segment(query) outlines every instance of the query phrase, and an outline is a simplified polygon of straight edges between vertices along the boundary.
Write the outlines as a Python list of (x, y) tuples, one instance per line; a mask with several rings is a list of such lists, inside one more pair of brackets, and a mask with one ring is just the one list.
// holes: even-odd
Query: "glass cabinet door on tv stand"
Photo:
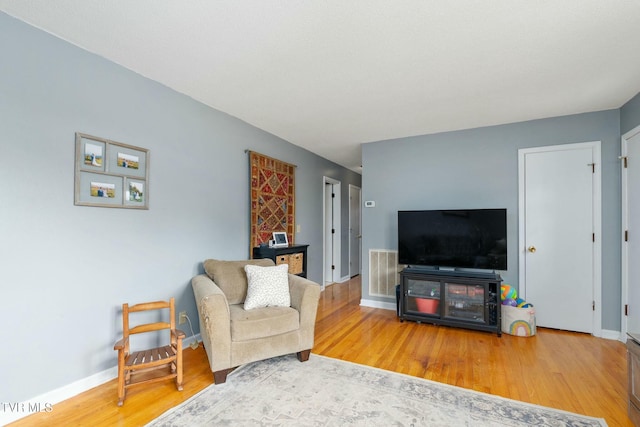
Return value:
[(501, 314), (499, 298), (500, 286), (502, 279), (496, 273), (483, 273), (407, 268), (401, 272), (400, 321), (409, 320), (495, 332), (501, 337)]

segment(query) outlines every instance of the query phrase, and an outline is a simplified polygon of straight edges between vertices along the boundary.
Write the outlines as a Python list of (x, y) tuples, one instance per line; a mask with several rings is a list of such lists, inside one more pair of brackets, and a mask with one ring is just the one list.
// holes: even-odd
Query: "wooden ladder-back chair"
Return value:
[[(122, 307), (123, 325), (123, 338), (114, 344), (114, 350), (118, 350), (118, 406), (122, 406), (126, 396), (126, 390), (131, 387), (175, 378), (176, 387), (179, 391), (183, 391), (182, 360), (182, 341), (185, 336), (184, 332), (176, 329), (174, 297), (167, 301), (162, 301), (142, 303), (131, 306), (125, 303)], [(140, 351), (130, 352), (130, 335), (165, 330), (170, 330), (170, 343), (164, 346)], [(130, 328), (129, 319), (130, 313), (157, 310), (169, 309), (170, 315), (170, 322), (159, 322), (140, 324)], [(150, 375), (145, 372), (156, 369), (167, 369), (164, 375)]]

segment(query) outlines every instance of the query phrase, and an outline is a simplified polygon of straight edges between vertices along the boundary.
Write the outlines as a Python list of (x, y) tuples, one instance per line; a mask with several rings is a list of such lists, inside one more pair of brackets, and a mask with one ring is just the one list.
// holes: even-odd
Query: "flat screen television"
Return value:
[(470, 269), (507, 270), (507, 238), (506, 209), (466, 209), (464, 210), (428, 210), (398, 211), (398, 249), (399, 263), (413, 266), (422, 266)]

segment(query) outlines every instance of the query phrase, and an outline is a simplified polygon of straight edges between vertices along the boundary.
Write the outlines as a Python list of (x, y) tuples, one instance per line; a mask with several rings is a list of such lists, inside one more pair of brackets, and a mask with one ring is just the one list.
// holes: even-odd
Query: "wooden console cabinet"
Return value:
[(286, 247), (277, 247), (259, 246), (253, 248), (253, 259), (266, 258), (271, 258), (277, 265), (284, 264), (289, 264), (289, 273), (298, 275), (307, 278), (307, 249), (309, 245), (290, 245)]
[(498, 274), (490, 273), (481, 273), (415, 268), (406, 268), (401, 273), (399, 317), (401, 321), (408, 320), (493, 332), (501, 337), (501, 318), (500, 287), (502, 280)]

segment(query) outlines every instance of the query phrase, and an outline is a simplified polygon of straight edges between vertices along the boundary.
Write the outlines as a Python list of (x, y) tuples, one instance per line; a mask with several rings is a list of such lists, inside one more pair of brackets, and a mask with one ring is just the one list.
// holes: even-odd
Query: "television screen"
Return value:
[(506, 209), (469, 209), (467, 210), (438, 210), (398, 211), (398, 249), (399, 263), (414, 266), (426, 266), (502, 270), (507, 270), (507, 242)]

